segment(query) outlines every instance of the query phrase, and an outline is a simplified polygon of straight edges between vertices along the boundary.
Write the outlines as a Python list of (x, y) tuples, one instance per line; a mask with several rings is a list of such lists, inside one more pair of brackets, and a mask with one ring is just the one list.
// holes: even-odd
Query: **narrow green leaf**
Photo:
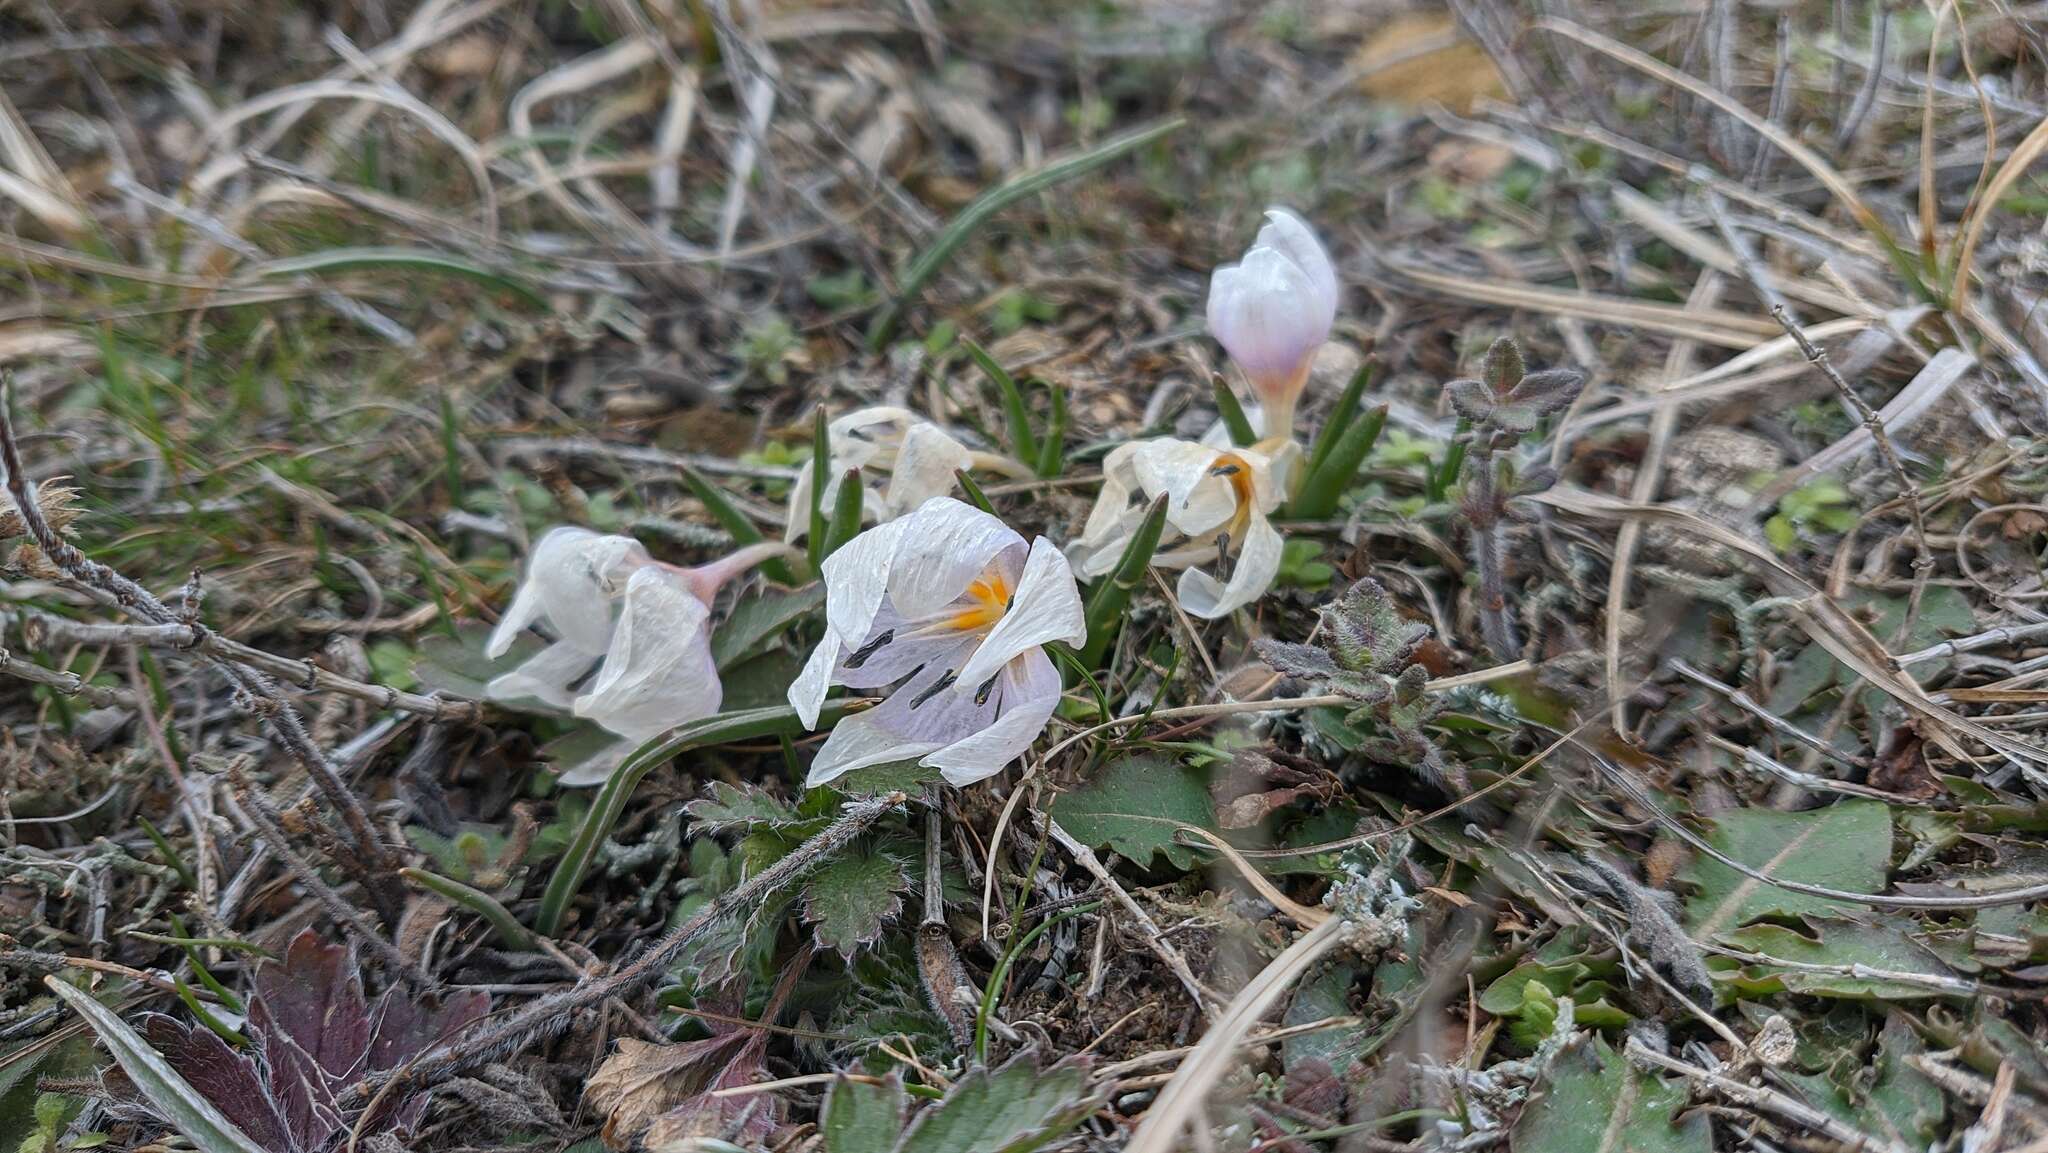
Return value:
[(963, 337), (961, 342), (977, 365), (997, 386), (1005, 413), (1009, 443), (1013, 454), (1018, 461), (1035, 462), (1038, 458), (1037, 442), (1030, 426), (1029, 414), (1022, 393), (1013, 377), (976, 341)]
[(822, 584), (814, 583), (799, 590), (788, 592), (769, 590), (737, 602), (727, 617), (713, 632), (710, 649), (716, 666), (723, 674), (758, 653), (770, 639), (817, 610), (825, 600)]
[(408, 880), (479, 915), (490, 925), (499, 939), (511, 948), (529, 952), (535, 948), (534, 938), (501, 903), (486, 893), (462, 883), (419, 868), (407, 867), (400, 870), (401, 875)]
[(195, 876), (159, 829), (146, 818), (138, 815), (136, 819), (165, 860), (178, 874), (186, 889), (196, 891), (198, 887)]
[(199, 1022), (229, 1044), (240, 1048), (249, 1046), (248, 1038), (222, 1021), (205, 1006), (191, 987), (180, 977), (173, 975), (173, 982), (177, 995)]
[(869, 330), (867, 341), (870, 352), (878, 351), (888, 342), (909, 304), (966, 239), (997, 212), (1012, 203), (1092, 171), (1141, 148), (1180, 128), (1186, 121), (1178, 118), (1112, 138), (1087, 151), (1051, 159), (1037, 168), (1019, 174), (982, 194), (958, 213), (902, 275), (898, 292), (876, 317)]
[(1385, 425), (1389, 407), (1381, 404), (1353, 421), (1319, 467), (1308, 474), (1301, 488), (1287, 508), (1287, 514), (1292, 520), (1323, 520), (1334, 514), (1342, 495), (1346, 491)]
[(863, 513), (864, 491), (858, 469), (849, 469), (843, 477), (835, 501), (820, 559), (828, 557), (860, 532)]
[(1456, 432), (1440, 468), (1430, 476), (1428, 496), (1430, 503), (1440, 503), (1446, 499), (1451, 486), (1455, 484), (1462, 469), (1467, 450), (1467, 435), (1470, 429), (1470, 422), (1461, 419), (1458, 423)]
[(1040, 439), (1035, 464), (1038, 475), (1042, 477), (1056, 477), (1062, 472), (1065, 452), (1064, 437), (1068, 420), (1068, 408), (1064, 389), (1057, 384), (1047, 382), (1051, 411), (1047, 430)]
[(1129, 543), (1116, 569), (1093, 588), (1087, 607), (1088, 639), (1078, 655), (1082, 664), (1089, 669), (1099, 668), (1133, 594), (1142, 582), (1161, 538), (1166, 520), (1167, 498), (1163, 493), (1153, 504)]
[(1320, 430), (1309, 454), (1305, 475), (1312, 475), (1327, 458), (1357, 417), (1364, 393), (1373, 375), (1373, 365), (1368, 360), (1355, 372)]
[(86, 993), (49, 974), (43, 983), (87, 1021), (146, 1100), (202, 1153), (266, 1153), (263, 1149), (177, 1072), (166, 1059), (115, 1014)]
[(812, 449), (810, 498), (808, 516), (807, 550), (811, 569), (815, 572), (824, 558), (828, 526), (827, 516), (824, 506), (824, 494), (829, 473), (830, 444), (828, 422), (824, 409), (821, 405), (815, 412)]
[(1217, 409), (1233, 445), (1247, 448), (1257, 440), (1257, 436), (1244, 409), (1223, 375), (1216, 374), (1212, 376), (1212, 391)]
[[(764, 535), (748, 516), (732, 503), (723, 490), (691, 466), (683, 465), (680, 471), (685, 485), (732, 537), (737, 548), (765, 540)], [(801, 583), (793, 571), (782, 558), (764, 561), (760, 570), (771, 579), (786, 585)]]
[(338, 248), (263, 262), (247, 270), (246, 278), (271, 278), (308, 274), (323, 275), (355, 271), (395, 269), (410, 274), (428, 272), (468, 279), (494, 289), (509, 292), (542, 309), (550, 308), (546, 297), (525, 281), (459, 257), (437, 251), (397, 246), (362, 246)]
[(982, 511), (995, 516), (995, 511), (988, 498), (979, 485), (965, 469), (955, 469), (955, 476), (970, 503)]
[[(535, 922), (536, 930), (546, 936), (554, 935), (605, 839), (622, 815), (635, 787), (650, 771), (682, 751), (737, 741), (792, 735), (805, 731), (794, 709), (784, 705), (715, 715), (684, 724), (639, 746), (604, 784), (562, 855), (543, 894)], [(847, 710), (844, 702), (827, 702), (819, 717), (819, 728), (825, 728)]]

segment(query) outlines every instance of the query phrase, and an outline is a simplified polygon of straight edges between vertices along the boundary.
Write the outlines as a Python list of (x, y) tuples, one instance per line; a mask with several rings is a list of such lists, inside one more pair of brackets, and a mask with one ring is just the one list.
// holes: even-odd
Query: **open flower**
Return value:
[(879, 706), (840, 720), (813, 762), (806, 784), (819, 786), (857, 768), (910, 759), (941, 770), (947, 782), (963, 786), (993, 775), (1028, 749), (1047, 724), (1061, 693), (1059, 676), (1042, 646), (1056, 640), (1079, 646), (1086, 638), (1086, 620), (1072, 571), (1055, 545), (1041, 537), (1029, 543), (995, 517), (953, 499), (937, 496), (908, 515), (859, 534), (823, 563), (828, 632), (787, 695), (807, 726), (813, 726), (831, 684), (866, 689), (896, 686)]
[(1278, 207), (1267, 210), (1267, 222), (1239, 263), (1218, 268), (1213, 274), (1207, 305), (1208, 328), (1243, 371), (1263, 410), (1265, 438), (1291, 438), (1294, 413), (1316, 351), (1330, 336), (1338, 304), (1339, 284), (1330, 258), (1308, 225), (1292, 212)]
[(555, 638), (547, 648), (489, 683), (486, 695), (503, 703), (531, 699), (594, 721), (623, 740), (615, 748), (563, 775), (563, 784), (580, 785), (601, 781), (636, 746), (678, 724), (716, 713), (722, 701), (722, 687), (710, 650), (710, 604), (725, 581), (787, 548), (779, 544), (753, 545), (711, 564), (689, 569), (655, 561), (635, 539), (565, 526), (548, 531), (533, 551), (523, 583), (486, 645), (486, 657), (502, 658), (521, 632), (543, 623)]
[[(1252, 449), (1218, 447), (1166, 437), (1118, 445), (1105, 459), (1103, 486), (1080, 539), (1069, 545), (1068, 557), (1084, 577), (1098, 577), (1113, 570), (1153, 501), (1165, 495), (1168, 531), (1152, 561), (1155, 566), (1182, 569), (1176, 591), (1183, 608), (1195, 616), (1213, 620), (1259, 598), (1271, 587), (1280, 567), (1284, 540), (1268, 519), (1283, 497), (1287, 473), (1299, 451), (1290, 440), (1273, 458)], [(1222, 582), (1201, 567), (1212, 563), (1229, 571)]]
[[(846, 413), (828, 423), (829, 471), (822, 503), (830, 509), (848, 472), (859, 469), (867, 487), (863, 494), (863, 514), (877, 523), (886, 523), (913, 510), (932, 497), (951, 494), (956, 484), (956, 471), (983, 468), (1020, 477), (1030, 474), (1022, 465), (1001, 456), (970, 450), (937, 424), (901, 407), (877, 406)], [(793, 543), (807, 534), (814, 479), (812, 462), (807, 460), (800, 470), (789, 497), (785, 541)], [(887, 477), (879, 489), (873, 486), (877, 473)]]

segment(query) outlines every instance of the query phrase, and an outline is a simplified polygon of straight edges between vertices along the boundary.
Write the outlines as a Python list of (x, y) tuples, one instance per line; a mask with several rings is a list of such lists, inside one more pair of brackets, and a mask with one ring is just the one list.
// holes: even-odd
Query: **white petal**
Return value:
[(1002, 673), (1000, 714), (994, 722), (978, 729), (973, 734), (926, 755), (922, 763), (941, 769), (948, 783), (961, 787), (994, 775), (1027, 751), (1043, 731), (1060, 699), (1060, 681), (1053, 664), (1042, 650), (1032, 649), (1005, 667)]
[(573, 703), (568, 686), (584, 677), (603, 656), (603, 652), (592, 652), (567, 642), (559, 642), (544, 649), (509, 672), (493, 678), (486, 687), (486, 696), (491, 700), (509, 703), (526, 700), (536, 700), (557, 709), (569, 710)]
[[(573, 584), (577, 581), (578, 553), (600, 538), (596, 533), (575, 526), (557, 526), (543, 536), (530, 555), (524, 576), (507, 611), (493, 631), (486, 645), (485, 655), (492, 659), (503, 656), (519, 634), (546, 615), (548, 607), (547, 587), (559, 581)], [(601, 651), (603, 645), (601, 637), (593, 647)], [(606, 626), (610, 622), (607, 607)]]
[[(820, 573), (826, 588), (827, 647), (839, 644), (856, 645), (868, 635), (889, 591), (889, 578), (909, 520), (905, 519), (876, 526), (856, 535), (823, 563)], [(839, 656), (835, 647), (833, 660)]]
[[(993, 563), (1001, 561), (1007, 575), (1014, 577), (1028, 550), (1025, 540), (996, 517), (952, 498), (935, 496), (906, 517), (889, 523), (902, 527), (901, 540), (889, 565), (887, 593), (896, 611), (913, 620), (940, 611), (957, 599)], [(843, 549), (831, 559), (837, 561), (847, 550)]]
[(1121, 525), (1138, 485), (1133, 460), (1142, 442), (1127, 442), (1112, 449), (1104, 458), (1102, 483), (1097, 500), (1084, 526), (1081, 541), (1095, 548)]
[(1301, 268), (1316, 290), (1318, 303), (1327, 317), (1323, 322), (1326, 329), (1333, 320), (1339, 299), (1340, 289), (1336, 272), (1326, 250), (1308, 224), (1289, 209), (1276, 206), (1266, 211), (1268, 223), (1262, 227), (1254, 242), (1254, 247), (1264, 246), (1280, 251)]
[(919, 421), (908, 429), (903, 438), (879, 512), (883, 520), (913, 511), (930, 498), (950, 494), (957, 483), (955, 471), (969, 469), (973, 458), (968, 449), (938, 426), (928, 421)]
[(630, 755), (645, 742), (636, 738), (621, 738), (584, 758), (558, 776), (555, 783), (558, 787), (585, 787), (602, 784), (612, 776)]
[(1191, 568), (1183, 572), (1177, 585), (1177, 594), (1184, 609), (1194, 616), (1205, 619), (1217, 619), (1263, 596), (1270, 588), (1279, 570), (1284, 540), (1264, 516), (1254, 516), (1227, 583), (1222, 585), (1206, 572)]
[(1139, 480), (1147, 496), (1168, 495), (1167, 521), (1179, 532), (1192, 537), (1209, 533), (1228, 520), (1236, 510), (1237, 499), (1228, 478), (1212, 475), (1221, 454), (1212, 448), (1188, 441), (1161, 438), (1142, 442), (1135, 463)]
[(1033, 543), (1008, 609), (959, 672), (954, 693), (972, 693), (1016, 657), (1054, 640), (1077, 646), (1087, 642), (1087, 628), (1085, 614), (1075, 579), (1066, 559), (1050, 541), (1040, 536)]
[(722, 701), (722, 688), (709, 647), (708, 610), (673, 572), (648, 566), (632, 575), (623, 597), (624, 608), (607, 657), (589, 691), (575, 702), (575, 714), (595, 720), (609, 731), (644, 741), (678, 724), (715, 713)]
[(812, 475), (814, 462), (807, 458), (800, 467), (791, 488), (785, 510), (784, 543), (793, 544), (808, 534), (811, 492), (813, 485)]
[(940, 746), (933, 741), (907, 741), (878, 726), (868, 714), (856, 714), (839, 721), (812, 762), (805, 781), (807, 789), (821, 786), (857, 769), (920, 757)]
[(1278, 249), (1255, 246), (1235, 269), (1220, 269), (1214, 274), (1207, 310), (1209, 329), (1257, 387), (1267, 388), (1289, 381), (1304, 372), (1310, 356), (1328, 337), (1333, 317), (1308, 273)]
[(819, 713), (829, 691), (832, 675), (843, 650), (839, 636), (828, 629), (827, 635), (813, 651), (799, 675), (792, 683), (786, 696), (807, 730), (815, 730)]

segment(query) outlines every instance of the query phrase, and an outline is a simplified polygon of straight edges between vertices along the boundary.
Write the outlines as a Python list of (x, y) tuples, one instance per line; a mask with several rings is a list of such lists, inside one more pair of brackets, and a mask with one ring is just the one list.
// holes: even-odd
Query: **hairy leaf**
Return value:
[(901, 896), (909, 883), (904, 863), (885, 853), (862, 850), (846, 853), (821, 867), (805, 886), (803, 905), (804, 919), (812, 924), (819, 945), (850, 957), (858, 949), (877, 941), (885, 924), (902, 910)]
[(899, 1077), (892, 1073), (879, 1084), (868, 1084), (841, 1077), (835, 1080), (828, 1091), (821, 1113), (820, 1128), (823, 1134), (825, 1153), (867, 1153), (889, 1149), (901, 1131), (907, 1099)]
[[(1891, 849), (1891, 822), (1888, 807), (1876, 801), (1849, 800), (1821, 809), (1799, 812), (1744, 808), (1715, 815), (1710, 841), (1724, 853), (1766, 877), (1812, 884), (1855, 893), (1875, 893), (1886, 883)], [(1696, 939), (1706, 939), (1761, 917), (1854, 911), (1843, 902), (1786, 890), (1746, 875), (1718, 861), (1702, 857), (1681, 876), (1696, 888), (1687, 905), (1687, 928)]]
[[(1895, 1000), (1929, 998), (1945, 994), (1930, 984), (1891, 979), (1854, 970), (1857, 965), (1869, 970), (1933, 977), (1953, 977), (1949, 967), (1900, 927), (1857, 920), (1808, 917), (1811, 936), (1780, 925), (1760, 924), (1719, 934), (1718, 939), (1730, 947), (1792, 963), (1784, 966), (1751, 961), (1723, 972), (1723, 977), (1734, 981), (1743, 995), (1760, 996), (1782, 991), (1818, 996)], [(1843, 971), (1829, 972), (1796, 966), (1829, 966)]]
[(50, 975), (44, 984), (87, 1020), (143, 1097), (201, 1153), (280, 1153), (258, 1144), (184, 1078), (137, 1033), (112, 1012), (84, 992)]
[(1172, 758), (1157, 754), (1140, 754), (1111, 763), (1090, 783), (1055, 798), (1047, 809), (1052, 818), (1076, 838), (1095, 847), (1109, 847), (1138, 865), (1149, 865), (1157, 854), (1178, 868), (1190, 868), (1194, 858), (1189, 849), (1176, 841), (1175, 832), (1180, 824), (1214, 829), (1213, 805), (1204, 779), (1199, 773)]
[(1519, 1153), (1707, 1153), (1713, 1146), (1705, 1116), (1696, 1114), (1677, 1124), (1673, 1119), (1688, 1101), (1687, 1087), (1639, 1072), (1596, 1035), (1561, 1053), (1548, 1069), (1539, 1091), (1533, 1094), (1512, 1132), (1511, 1147)]
[(1092, 1112), (1095, 1102), (1089, 1091), (1086, 1061), (1069, 1059), (1042, 1070), (1037, 1067), (1035, 1054), (1027, 1050), (997, 1069), (977, 1068), (955, 1083), (943, 1100), (921, 1112), (894, 1146), (894, 1153), (1028, 1153), (1059, 1137)]

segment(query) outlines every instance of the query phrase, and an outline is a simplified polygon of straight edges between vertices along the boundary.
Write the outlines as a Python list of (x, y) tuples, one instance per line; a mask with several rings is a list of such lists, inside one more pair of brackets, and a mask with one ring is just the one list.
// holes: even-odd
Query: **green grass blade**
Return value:
[[(794, 709), (785, 705), (719, 714), (684, 724), (639, 746), (601, 788), (558, 863), (543, 894), (534, 927), (542, 934), (553, 937), (605, 839), (620, 818), (635, 788), (648, 772), (679, 753), (689, 749), (745, 740), (794, 735), (805, 730)], [(828, 702), (820, 716), (821, 729), (845, 711), (844, 703)]]
[(1064, 437), (1069, 415), (1064, 389), (1057, 384), (1047, 382), (1051, 411), (1047, 430), (1039, 442), (1035, 466), (1039, 476), (1048, 478), (1058, 476), (1063, 468), (1065, 452)]
[(1038, 458), (1037, 442), (1030, 425), (1029, 414), (1022, 393), (1014, 379), (980, 344), (963, 336), (961, 342), (977, 365), (997, 385), (1005, 413), (1012, 455), (1020, 462), (1035, 462)]
[(1312, 475), (1327, 458), (1357, 417), (1363, 394), (1373, 375), (1373, 364), (1368, 361), (1354, 373), (1316, 438), (1309, 455), (1305, 475)]
[(1123, 553), (1116, 569), (1096, 585), (1086, 607), (1088, 638), (1078, 655), (1083, 667), (1098, 669), (1135, 591), (1143, 581), (1164, 530), (1168, 498), (1162, 494), (1153, 504)]
[(436, 273), (470, 280), (512, 294), (546, 311), (550, 306), (545, 296), (526, 282), (477, 263), (438, 251), (397, 246), (362, 246), (337, 248), (309, 254), (266, 261), (248, 268), (245, 277), (253, 280), (306, 274), (325, 275), (365, 270), (395, 269), (409, 273)]
[(825, 544), (821, 552), (821, 559), (828, 557), (860, 532), (863, 514), (864, 490), (858, 469), (848, 469), (842, 479), (825, 536)]
[(956, 469), (954, 474), (969, 502), (982, 511), (995, 516), (995, 511), (989, 499), (966, 469)]
[[(724, 491), (692, 467), (685, 465), (681, 467), (682, 480), (693, 494), (732, 537), (736, 548), (764, 541), (764, 535), (748, 516), (730, 501)], [(772, 579), (787, 586), (802, 583), (785, 560), (777, 558), (762, 562), (761, 570)]]
[(145, 833), (168, 863), (178, 874), (186, 890), (194, 891), (198, 888), (196, 878), (192, 871), (157, 827), (146, 818), (138, 815), (136, 819)]
[(822, 406), (815, 410), (811, 462), (811, 486), (808, 513), (806, 546), (810, 567), (814, 572), (822, 560), (828, 522), (824, 504), (824, 496), (829, 472), (830, 440), (827, 417)]
[(1428, 498), (1431, 503), (1438, 503), (1446, 500), (1450, 489), (1457, 481), (1464, 462), (1467, 450), (1467, 435), (1470, 430), (1469, 422), (1461, 419), (1440, 468), (1431, 474), (1429, 479)]
[(420, 868), (407, 867), (399, 869), (401, 876), (417, 885), (475, 913), (491, 926), (498, 938), (509, 947), (530, 952), (536, 947), (533, 936), (499, 901), (478, 889)]
[(1212, 377), (1212, 390), (1216, 406), (1233, 445), (1240, 447), (1250, 446), (1258, 439), (1245, 411), (1224, 377), (1220, 373)]
[(1330, 517), (1337, 509), (1339, 500), (1352, 481), (1385, 425), (1389, 407), (1381, 404), (1353, 421), (1319, 467), (1309, 473), (1300, 490), (1288, 507), (1287, 514), (1292, 520), (1321, 520)]
[(136, 1032), (114, 1013), (89, 995), (51, 974), (44, 977), (44, 985), (81, 1015), (106, 1046), (142, 1096), (201, 1153), (267, 1153), (186, 1080)]
[(967, 238), (998, 211), (1017, 201), (1083, 175), (1139, 149), (1180, 128), (1186, 121), (1177, 118), (1112, 138), (1087, 151), (1052, 159), (1035, 169), (1020, 174), (987, 191), (961, 210), (903, 273), (897, 294), (877, 315), (869, 330), (867, 341), (869, 351), (878, 351), (889, 341), (909, 304)]
[[(222, 1021), (201, 1002), (191, 986), (180, 977), (173, 975), (173, 984), (177, 995), (187, 1008), (199, 1022), (229, 1044), (238, 1048), (246, 1048), (250, 1043), (248, 1038)], [(234, 1011), (241, 1012), (240, 1006), (236, 1004)]]

